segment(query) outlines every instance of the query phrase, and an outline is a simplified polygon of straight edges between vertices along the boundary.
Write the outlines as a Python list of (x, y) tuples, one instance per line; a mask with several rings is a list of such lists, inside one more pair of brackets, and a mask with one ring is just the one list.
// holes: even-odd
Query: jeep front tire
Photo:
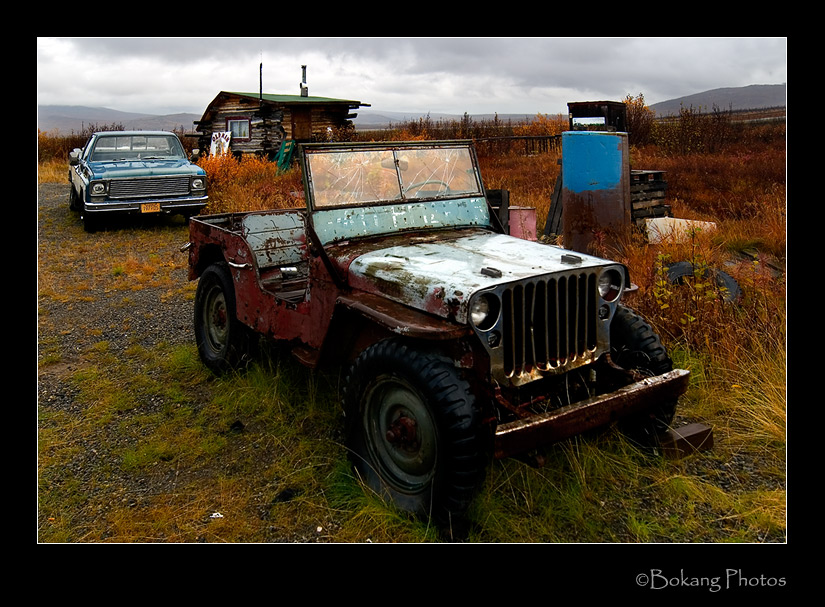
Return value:
[[(611, 358), (618, 366), (643, 376), (657, 376), (673, 370), (672, 361), (658, 336), (644, 318), (631, 309), (620, 305), (617, 310), (612, 322), (610, 331), (611, 349)], [(678, 398), (674, 398), (655, 403), (647, 412), (622, 420), (619, 427), (632, 441), (643, 447), (658, 447), (661, 437), (668, 429), (674, 417)]]
[(405, 511), (442, 523), (464, 514), (484, 479), (489, 452), (475, 400), (468, 383), (462, 379), (452, 362), (434, 354), (411, 347), (401, 340), (389, 339), (369, 347), (360, 355), (351, 368), (345, 384), (343, 403), (347, 418), (347, 438), (351, 459), (360, 478), (367, 487)]

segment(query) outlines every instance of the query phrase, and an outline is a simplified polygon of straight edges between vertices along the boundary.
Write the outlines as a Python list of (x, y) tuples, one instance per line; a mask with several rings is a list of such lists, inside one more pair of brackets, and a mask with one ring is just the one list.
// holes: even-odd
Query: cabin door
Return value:
[(311, 112), (310, 108), (293, 108), (291, 113), (292, 115), (292, 136), (295, 141), (310, 141), (312, 135)]

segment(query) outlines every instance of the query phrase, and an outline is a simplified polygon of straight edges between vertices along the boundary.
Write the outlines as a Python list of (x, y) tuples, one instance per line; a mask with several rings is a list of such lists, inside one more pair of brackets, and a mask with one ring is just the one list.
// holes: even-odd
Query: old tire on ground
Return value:
[[(657, 376), (672, 370), (673, 364), (659, 337), (645, 320), (633, 310), (619, 305), (611, 325), (610, 335), (612, 360), (622, 368), (640, 373), (646, 376)], [(624, 419), (619, 425), (622, 431), (634, 442), (645, 447), (656, 447), (662, 434), (669, 428), (675, 414), (677, 398), (654, 404), (646, 413)]]
[(713, 280), (724, 301), (733, 302), (739, 300), (742, 294), (741, 290), (735, 279), (723, 271), (708, 267), (698, 266), (688, 261), (681, 261), (672, 264), (667, 267), (667, 275), (670, 283), (676, 285), (680, 285), (684, 284), (686, 278), (691, 278), (695, 277), (700, 279), (709, 278)]
[(345, 384), (343, 402), (347, 418), (347, 443), (355, 469), (366, 486), (404, 510), (440, 522), (460, 519), (469, 506), (484, 477), (488, 461), (489, 443), (482, 429), (480, 416), (469, 384), (461, 378), (452, 362), (430, 353), (412, 348), (400, 340), (388, 339), (367, 348), (352, 365)]
[(194, 303), (194, 326), (196, 342), (200, 356), (205, 365), (214, 372), (219, 374), (241, 365), (247, 354), (248, 333), (243, 324), (237, 320), (234, 287), (229, 268), (225, 262), (219, 262), (211, 265), (204, 271), (199, 280)]

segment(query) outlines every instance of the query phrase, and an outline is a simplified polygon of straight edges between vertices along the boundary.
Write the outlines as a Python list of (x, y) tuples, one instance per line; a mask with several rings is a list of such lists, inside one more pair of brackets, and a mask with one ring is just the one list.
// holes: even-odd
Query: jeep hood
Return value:
[(199, 167), (192, 164), (186, 159), (157, 160), (155, 159), (139, 160), (94, 162), (89, 163), (89, 167), (92, 171), (95, 179), (111, 179), (158, 176), (203, 175), (203, 170)]
[(463, 323), (467, 322), (468, 304), (471, 296), (479, 290), (540, 275), (583, 268), (603, 266), (613, 262), (556, 247), (524, 240), (506, 235), (484, 232), (475, 234), (381, 248), (356, 256), (349, 265), (349, 283), (351, 287), (384, 296), (397, 302)]

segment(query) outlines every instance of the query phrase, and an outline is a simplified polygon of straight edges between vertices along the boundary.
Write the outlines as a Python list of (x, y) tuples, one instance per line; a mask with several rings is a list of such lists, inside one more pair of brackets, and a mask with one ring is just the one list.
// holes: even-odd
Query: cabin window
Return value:
[(232, 139), (250, 139), (250, 133), (249, 120), (245, 118), (233, 118), (231, 119), (227, 119), (227, 131), (230, 131), (232, 135)]

